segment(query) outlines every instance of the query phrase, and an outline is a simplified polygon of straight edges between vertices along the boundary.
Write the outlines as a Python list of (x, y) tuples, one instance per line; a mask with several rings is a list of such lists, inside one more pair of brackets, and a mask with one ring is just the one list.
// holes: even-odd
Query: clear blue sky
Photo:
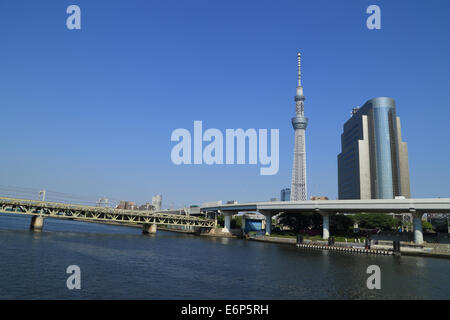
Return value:
[[(255, 201), (278, 197), (281, 188), (290, 187), (294, 137), (290, 119), (295, 113), (296, 51), (301, 51), (306, 114), (310, 121), (307, 134), (308, 195), (326, 195), (334, 199), (337, 195), (337, 155), (340, 151), (340, 134), (352, 108), (378, 96), (389, 96), (397, 101), (397, 113), (401, 118), (404, 140), (408, 143), (412, 197), (450, 197), (450, 103), (450, 26), (448, 19), (450, 4), (449, 0), (413, 1), (340, 0), (250, 1), (179, 1), (91, 1), (79, 0), (38, 1), (0, 0), (0, 151), (0, 185), (48, 189), (80, 195), (101, 196), (146, 202), (156, 193), (163, 194), (163, 204), (178, 206), (217, 200)], [(202, 120), (204, 128), (280, 128), (280, 170), (276, 176), (260, 176), (258, 165), (217, 166), (175, 166), (170, 159), (172, 131), (177, 128), (193, 129), (193, 120)], [(80, 5), (82, 13), (82, 30), (72, 32), (66, 28), (66, 8), (71, 4)], [(382, 30), (367, 30), (365, 10), (371, 3), (381, 6)]]

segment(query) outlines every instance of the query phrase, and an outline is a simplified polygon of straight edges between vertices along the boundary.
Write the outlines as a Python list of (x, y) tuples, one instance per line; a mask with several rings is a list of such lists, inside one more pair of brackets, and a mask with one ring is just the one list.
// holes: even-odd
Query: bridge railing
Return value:
[(73, 210), (105, 214), (124, 215), (142, 217), (154, 216), (171, 218), (176, 217), (180, 219), (192, 221), (202, 221), (209, 220), (204, 218), (168, 213), (162, 210), (156, 211), (151, 210), (149, 211), (141, 211), (121, 209), (101, 207), (62, 203), (46, 201), (24, 199), (0, 197), (0, 206), (3, 207), (7, 206), (18, 207), (33, 207), (41, 209), (62, 210)]

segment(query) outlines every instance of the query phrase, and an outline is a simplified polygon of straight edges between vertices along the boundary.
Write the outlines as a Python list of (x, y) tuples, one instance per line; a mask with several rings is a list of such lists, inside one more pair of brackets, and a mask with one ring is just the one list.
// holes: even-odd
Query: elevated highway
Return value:
[(414, 237), (415, 243), (419, 244), (423, 243), (422, 223), (421, 219), (424, 213), (450, 213), (450, 198), (427, 198), (425, 199), (384, 199), (362, 200), (318, 200), (296, 201), (260, 202), (230, 204), (207, 206), (201, 208), (201, 212), (215, 212), (224, 214), (225, 218), (225, 228), (230, 228), (231, 216), (239, 212), (252, 211), (257, 211), (266, 216), (266, 234), (270, 234), (272, 216), (281, 213), (318, 213), (322, 215), (323, 219), (323, 239), (329, 239), (329, 216), (339, 213), (361, 213), (365, 214), (378, 213), (412, 213), (414, 221)]

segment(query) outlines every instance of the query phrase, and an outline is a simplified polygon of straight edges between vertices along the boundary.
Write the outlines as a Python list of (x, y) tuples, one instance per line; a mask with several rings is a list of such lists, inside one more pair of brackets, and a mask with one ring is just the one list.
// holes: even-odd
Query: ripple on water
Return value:
[[(449, 260), (440, 259), (344, 254), (335, 252), (305, 250), (290, 246), (231, 239), (210, 238), (158, 231), (157, 236), (143, 236), (140, 229), (61, 220), (46, 219), (43, 233), (29, 232), (29, 218), (2, 216), (0, 220), (0, 299), (7, 299), (331, 299), (450, 299), (450, 287)], [(82, 275), (82, 290), (68, 290), (66, 286), (66, 267), (72, 264), (80, 265)], [(380, 266), (382, 290), (367, 290), (367, 267), (374, 264)]]

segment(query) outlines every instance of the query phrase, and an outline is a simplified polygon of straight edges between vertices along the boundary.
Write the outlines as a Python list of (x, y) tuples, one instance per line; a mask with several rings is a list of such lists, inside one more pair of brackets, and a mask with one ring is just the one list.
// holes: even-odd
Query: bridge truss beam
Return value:
[(65, 219), (79, 219), (103, 222), (114, 222), (128, 224), (151, 224), (185, 226), (213, 228), (216, 221), (210, 219), (152, 211), (137, 211), (98, 207), (75, 205), (51, 202), (37, 201), (22, 199), (4, 198), (0, 198), (0, 213), (15, 214), (47, 217)]

